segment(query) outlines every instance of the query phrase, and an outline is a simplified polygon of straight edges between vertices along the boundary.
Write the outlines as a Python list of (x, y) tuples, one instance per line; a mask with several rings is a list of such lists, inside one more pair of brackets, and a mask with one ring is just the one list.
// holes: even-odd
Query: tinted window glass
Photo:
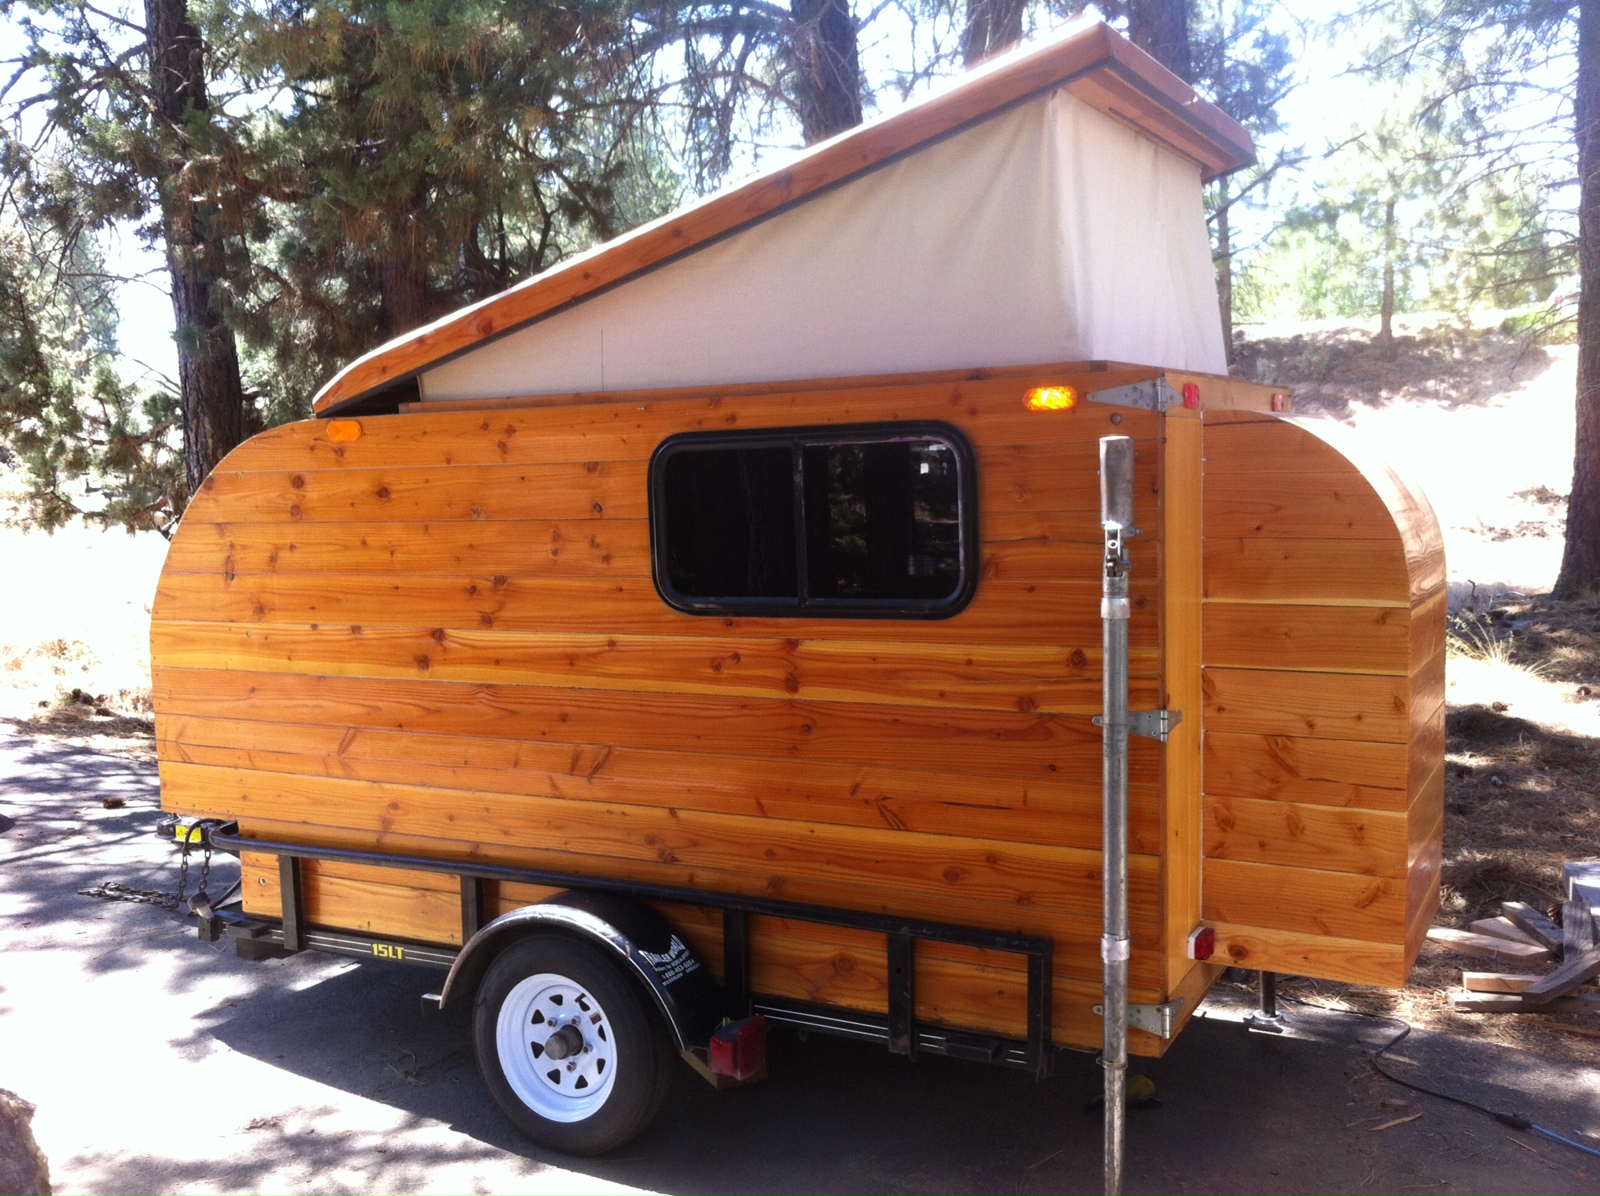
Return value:
[(816, 599), (935, 600), (951, 596), (960, 584), (959, 490), (955, 455), (950, 445), (938, 440), (811, 444), (804, 449), (809, 596)]
[(667, 526), (672, 529), (667, 545), (668, 574), (673, 589), (686, 596), (700, 598), (798, 598), (793, 450), (786, 446), (697, 449), (675, 453), (666, 459), (665, 493)]
[(701, 614), (727, 610), (781, 614), (942, 616), (955, 613), (969, 600), (975, 580), (976, 514), (971, 451), (956, 430), (930, 423), (685, 435), (665, 442), (652, 463), (652, 527), (657, 585), (670, 603)]

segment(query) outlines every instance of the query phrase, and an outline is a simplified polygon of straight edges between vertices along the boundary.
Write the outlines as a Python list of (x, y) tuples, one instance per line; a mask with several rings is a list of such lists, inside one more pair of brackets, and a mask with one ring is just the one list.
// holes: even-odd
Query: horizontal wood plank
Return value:
[(1284, 735), (1232, 733), (1206, 729), (1204, 782), (1206, 791), (1215, 796), (1260, 799), (1403, 812), (1409, 803), (1407, 788), (1411, 754), (1407, 744), (1310, 738)]
[(1329, 539), (1379, 539), (1395, 537), (1395, 519), (1386, 505), (1353, 469), (1307, 473), (1236, 474), (1229, 472), (1208, 472), (1205, 489), (1204, 538)]
[(279, 521), (229, 522), (186, 522), (170, 546), (163, 571), (167, 574), (205, 574), (229, 583), (240, 576), (285, 574), (555, 577), (572, 576), (649, 578), (651, 570), (648, 520), (580, 519), (561, 522), (535, 521), (390, 523), (377, 521), (290, 523)]
[(1397, 986), (1404, 984), (1410, 969), (1400, 944), (1355, 940), (1316, 934), (1218, 922), (1212, 922), (1217, 938), (1215, 959), (1248, 969), (1314, 977), (1364, 985)]
[(1205, 663), (1211, 666), (1407, 676), (1413, 668), (1410, 652), (1413, 641), (1410, 611), (1402, 608), (1247, 603), (1208, 601), (1203, 605)]
[[(164, 574), (158, 586), (153, 617), (158, 621), (275, 623), (442, 629), (464, 628), (616, 635), (728, 636), (752, 633), (768, 637), (803, 639), (819, 635), (819, 619), (689, 615), (668, 608), (649, 580), (480, 577), (271, 576), (241, 577), (229, 585), (198, 575)], [(982, 581), (970, 606), (950, 619), (827, 619), (829, 636), (882, 641), (932, 643), (1091, 644), (1099, 642), (1099, 583), (1087, 580), (1058, 582)], [(1153, 648), (1158, 640), (1155, 579), (1139, 579), (1132, 587), (1133, 616), (1129, 639), (1136, 648)]]
[[(1094, 849), (1100, 846), (1099, 790), (1090, 782), (1046, 782), (798, 762), (776, 769), (768, 762), (736, 757), (434, 737), (319, 727), (180, 719), (167, 725), (158, 747), (164, 761), (259, 771), (607, 803), (694, 809), (757, 818), (916, 831), (922, 833)], [(1130, 842), (1134, 851), (1152, 854), (1161, 848), (1158, 791), (1149, 781), (1130, 785)]]
[(1404, 930), (1406, 910), (1406, 884), (1404, 880), (1302, 868), (1282, 867), (1242, 861), (1215, 859), (1205, 861), (1202, 905), (1205, 919), (1300, 933), (1398, 944)]
[[(608, 694), (568, 689), (251, 674), (156, 667), (153, 676), (159, 734), (167, 718), (183, 715), (273, 723), (313, 724), (429, 735), (460, 735), (573, 745), (624, 747), (763, 758), (773, 761), (873, 762), (879, 766), (1046, 779), (1069, 779), (1099, 775), (1102, 735), (1087, 717), (1037, 713), (921, 710), (914, 719), (901, 710), (868, 705), (634, 694), (625, 703)], [(1133, 744), (1135, 769), (1150, 768), (1160, 748), (1152, 742)]]
[[(644, 459), (413, 468), (393, 467), (246, 471), (249, 456), (217, 468), (204, 483), (196, 515), (204, 521), (305, 523), (384, 520), (395, 522), (472, 522), (643, 519), (648, 518), (648, 461)], [(1098, 507), (1098, 481), (1088, 448), (1071, 454), (1058, 446), (984, 446), (976, 472), (980, 506), (985, 511), (1095, 511)], [(1136, 490), (1135, 511), (1151, 519), (1157, 508), (1158, 480), (1147, 470), (1146, 481)]]
[(1405, 814), (1244, 798), (1210, 797), (1204, 798), (1205, 856), (1214, 860), (1238, 860), (1296, 868), (1313, 868), (1327, 871), (1404, 878), (1407, 867), (1407, 819)]
[[(459, 888), (447, 876), (379, 868), (353, 869), (311, 860), (302, 861), (302, 916), (307, 924), (349, 930), (385, 937), (457, 946), (462, 944)], [(242, 893), (246, 913), (276, 919), (282, 918), (282, 894), (277, 857), (246, 852), (241, 861)], [(414, 883), (419, 876), (429, 878), (423, 883)]]
[(1298, 737), (1407, 743), (1411, 736), (1413, 686), (1409, 678), (1375, 675), (1320, 673), (1207, 667), (1204, 671), (1205, 714), (1207, 730)]
[(1408, 607), (1414, 597), (1413, 585), (1431, 579), (1435, 588), (1442, 584), (1442, 553), (1437, 558), (1438, 569), (1413, 573), (1408, 567), (1403, 544), (1393, 536), (1376, 539), (1308, 539), (1240, 537), (1204, 541), (1204, 590), (1207, 600), (1328, 605)]
[[(605, 691), (786, 697), (809, 700), (1095, 714), (1101, 707), (1098, 647), (901, 644), (853, 640), (570, 635), (495, 630), (364, 628), (157, 621), (152, 626), (152, 652), (171, 667), (363, 677), (570, 687)], [(1142, 648), (1134, 660), (1136, 701), (1157, 701), (1156, 652)]]
[[(875, 885), (990, 904), (1033, 905), (1068, 914), (1098, 909), (1100, 869), (1098, 852), (895, 831), (747, 818), (703, 812), (462, 791), (199, 766), (168, 761), (160, 770), (168, 810), (200, 810), (245, 822), (254, 818), (441, 839), (466, 837), (485, 844), (514, 843), (535, 849), (573, 871), (627, 868), (640, 864), (663, 865), (688, 878), (699, 868), (747, 874), (755, 885), (768, 890), (774, 881), (806, 880), (834, 890), (833, 904), (847, 904), (851, 885)], [(1130, 900), (1152, 911), (1159, 900), (1159, 858), (1133, 855), (1130, 865)]]
[[(163, 572), (211, 575), (225, 582), (255, 575), (374, 575), (529, 578), (568, 577), (651, 578), (648, 521), (591, 519), (564, 522), (430, 522), (397, 524), (377, 522), (277, 523), (188, 523), (170, 546)], [(1018, 581), (1081, 581), (1097, 577), (1103, 547), (1096, 517), (1086, 512), (995, 516), (984, 520), (980, 571), (984, 579)], [(1135, 577), (1159, 576), (1159, 540), (1153, 534), (1132, 540), (1130, 551)]]

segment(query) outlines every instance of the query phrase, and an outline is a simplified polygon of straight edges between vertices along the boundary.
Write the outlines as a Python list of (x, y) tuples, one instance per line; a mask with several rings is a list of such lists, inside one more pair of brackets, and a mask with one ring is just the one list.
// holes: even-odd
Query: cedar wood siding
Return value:
[[(755, 894), (1055, 937), (1055, 1038), (1085, 1048), (1099, 1042), (1100, 924), (1100, 656), (1097, 438), (1115, 432), (1136, 438), (1140, 484), (1133, 555), (1132, 708), (1161, 701), (1163, 417), (1086, 402), (1068, 413), (1026, 412), (1023, 370), (997, 378), (620, 401), (363, 417), (358, 441), (332, 442), (321, 419), (261, 433), (225, 460), (195, 499), (174, 540), (155, 606), (152, 659), (165, 809), (238, 819), (246, 835), (481, 861)], [(929, 419), (960, 427), (977, 452), (982, 572), (972, 605), (948, 620), (702, 617), (669, 609), (651, 583), (646, 477), (652, 451), (678, 432)], [(884, 942), (877, 935), (753, 918), (752, 990), (876, 1011), (886, 1008)], [(329, 863), (304, 867), (308, 921), (420, 941), (460, 942), (454, 878)], [(1182, 882), (1188, 895), (1173, 908), (1193, 924), (1197, 880), (1163, 873), (1165, 749), (1136, 737), (1131, 754), (1133, 1000), (1160, 1001), (1182, 978), (1167, 955), (1162, 885)], [(1023, 957), (925, 942), (916, 951), (919, 1019), (1022, 1036), (1025, 1032)], [(674, 906), (667, 911), (714, 971), (720, 970), (720, 916)], [(246, 909), (277, 914), (276, 868), (246, 855)], [(490, 908), (509, 909), (544, 895), (532, 886), (490, 886)], [(1133, 1049), (1154, 1054), (1165, 1044), (1136, 1031)]]
[(1426, 498), (1335, 423), (1232, 411), (1207, 416), (1205, 437), (1203, 910), (1218, 931), (1218, 958), (1247, 967), (1370, 984), (1403, 985), (1438, 904), (1443, 810), (1445, 583), (1442, 537)]

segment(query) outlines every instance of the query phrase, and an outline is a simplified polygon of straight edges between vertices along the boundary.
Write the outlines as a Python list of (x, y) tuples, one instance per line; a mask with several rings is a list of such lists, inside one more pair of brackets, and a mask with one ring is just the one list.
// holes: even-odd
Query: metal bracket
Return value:
[[(1127, 1011), (1129, 1025), (1169, 1040), (1174, 1034), (1176, 1020), (1186, 1003), (1185, 998), (1177, 998), (1164, 1004), (1128, 1004)], [(1096, 1015), (1104, 1016), (1104, 1005), (1095, 1005), (1092, 1010)]]
[(1094, 402), (1131, 407), (1157, 412), (1162, 412), (1175, 407), (1182, 407), (1182, 395), (1161, 377), (1085, 393), (1084, 397)]
[[(1162, 709), (1144, 711), (1130, 712), (1128, 724), (1129, 733), (1156, 739), (1163, 743), (1168, 741), (1171, 731), (1181, 723), (1183, 716), (1181, 711)], [(1092, 720), (1095, 726), (1104, 727), (1104, 717), (1096, 715)]]

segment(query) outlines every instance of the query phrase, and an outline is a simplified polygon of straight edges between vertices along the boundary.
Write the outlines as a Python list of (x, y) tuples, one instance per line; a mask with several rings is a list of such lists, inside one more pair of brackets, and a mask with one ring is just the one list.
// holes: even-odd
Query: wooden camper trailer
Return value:
[[(1132, 542), (1132, 709), (1172, 712), (1171, 735), (1132, 743), (1130, 827), (1134, 1052), (1159, 1055), (1226, 965), (1378, 984), (1403, 984), (1436, 906), (1442, 809), (1444, 585), (1441, 537), (1426, 500), (1365, 449), (1289, 413), (1287, 396), (1225, 375), (1200, 186), (1251, 159), (1243, 130), (1102, 24), (980, 68), (955, 88), (814, 148), (787, 165), (667, 217), (354, 362), (318, 396), (316, 418), (262, 432), (227, 458), (196, 495), (171, 546), (153, 617), (154, 686), (165, 809), (215, 821), (212, 840), (242, 853), (243, 903), (202, 922), (249, 952), (315, 947), (452, 967), (443, 1000), (477, 999), (485, 1077), (521, 1128), (568, 1149), (601, 1149), (643, 1124), (671, 1044), (721, 1073), (750, 1071), (722, 1020), (749, 1016), (1044, 1070), (1053, 1047), (1097, 1048), (1101, 991), (1101, 555), (1095, 446), (1108, 433), (1135, 439), (1140, 536)], [(602, 1007), (609, 1047), (545, 1015)], [(1191, 958), (1190, 935), (1207, 927), (1217, 940), (1208, 963)], [(534, 1019), (534, 1046), (494, 1045)]]

